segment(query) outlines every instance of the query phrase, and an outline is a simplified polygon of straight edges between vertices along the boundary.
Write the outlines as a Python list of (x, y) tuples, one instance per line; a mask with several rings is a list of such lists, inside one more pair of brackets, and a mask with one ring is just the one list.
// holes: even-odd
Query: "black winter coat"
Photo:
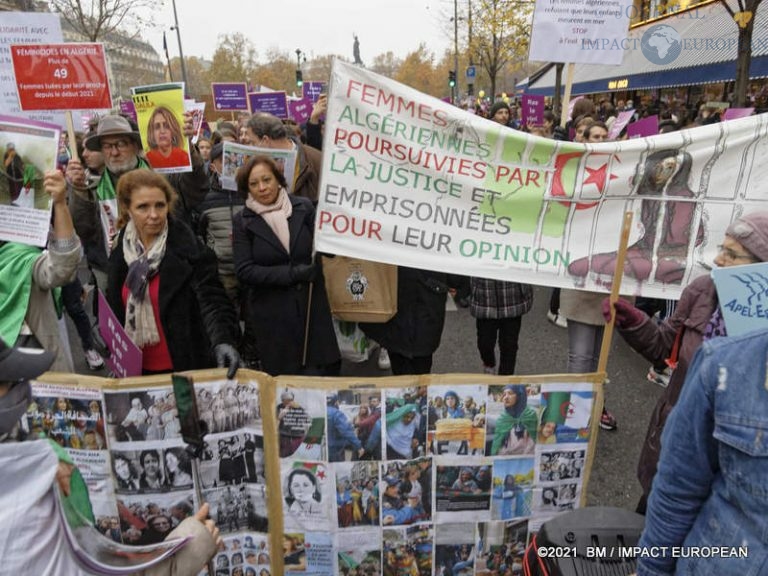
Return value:
[(340, 357), (322, 275), (319, 270), (314, 279), (311, 304), (310, 325), (306, 367), (302, 368), (303, 350), (310, 284), (305, 281), (296, 282), (292, 278), (291, 267), (300, 264), (311, 264), (312, 256), (315, 209), (309, 199), (291, 194), (292, 214), (288, 220), (290, 236), (290, 255), (285, 249), (264, 219), (247, 207), (235, 216), (233, 225), (235, 269), (240, 283), (248, 288), (248, 313), (257, 334), (259, 354), (263, 369), (272, 375), (318, 373), (318, 369), (338, 362)]
[(398, 270), (398, 313), (386, 323), (360, 323), (361, 328), (367, 336), (375, 340), (386, 349), (409, 358), (430, 356), (436, 351), (440, 344), (445, 318), (446, 297), (449, 284), (453, 279), (443, 273), (400, 266)]
[[(186, 224), (171, 217), (165, 254), (159, 268), (159, 315), (175, 371), (180, 371), (215, 367), (216, 363), (212, 352), (215, 345), (226, 343), (236, 346), (238, 329), (234, 307), (228, 298), (219, 279), (215, 254), (205, 246)], [(124, 229), (119, 235), (109, 259), (109, 272), (107, 292), (107, 300), (121, 324), (125, 324), (125, 307), (121, 296), (128, 270), (123, 251)]]

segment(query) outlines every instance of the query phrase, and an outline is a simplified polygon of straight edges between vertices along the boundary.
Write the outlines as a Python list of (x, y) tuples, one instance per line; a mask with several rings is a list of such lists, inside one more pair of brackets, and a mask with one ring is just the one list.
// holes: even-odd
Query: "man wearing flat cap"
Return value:
[[(117, 234), (118, 207), (116, 197), (117, 181), (123, 174), (138, 168), (152, 169), (143, 156), (140, 133), (121, 115), (106, 115), (101, 118), (95, 131), (84, 142), (86, 148), (93, 151), (100, 151), (104, 155), (105, 169), (101, 177), (89, 186), (86, 172), (79, 161), (72, 160), (67, 164), (66, 177), (72, 188), (70, 201), (78, 235), (81, 237), (88, 262), (102, 288), (106, 287), (107, 262), (113, 240)], [(192, 226), (198, 207), (208, 190), (208, 181), (203, 161), (196, 149), (191, 146), (193, 171), (180, 174), (168, 174), (167, 178), (179, 194), (179, 201), (176, 215)]]

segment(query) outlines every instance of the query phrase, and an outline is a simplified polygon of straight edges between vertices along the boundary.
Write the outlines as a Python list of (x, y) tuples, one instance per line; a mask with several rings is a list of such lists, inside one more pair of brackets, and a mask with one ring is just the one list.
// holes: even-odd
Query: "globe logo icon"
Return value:
[(660, 65), (666, 65), (672, 63), (680, 54), (682, 50), (682, 40), (680, 35), (675, 28), (666, 24), (660, 24), (650, 27), (643, 35), (641, 41), (641, 50), (646, 59), (655, 64)]

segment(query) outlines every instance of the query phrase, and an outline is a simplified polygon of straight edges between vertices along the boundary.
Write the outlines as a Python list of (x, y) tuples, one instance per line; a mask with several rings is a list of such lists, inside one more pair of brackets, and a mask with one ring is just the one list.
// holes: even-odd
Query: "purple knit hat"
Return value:
[(754, 212), (743, 216), (733, 221), (726, 230), (725, 234), (737, 241), (748, 251), (760, 261), (764, 262), (768, 261), (768, 212), (764, 211), (760, 212)]

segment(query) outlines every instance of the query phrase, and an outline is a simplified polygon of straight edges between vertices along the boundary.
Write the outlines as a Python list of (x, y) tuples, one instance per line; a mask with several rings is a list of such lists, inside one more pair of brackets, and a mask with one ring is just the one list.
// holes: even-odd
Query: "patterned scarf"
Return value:
[(143, 245), (136, 230), (134, 222), (130, 220), (126, 226), (123, 242), (123, 248), (125, 261), (128, 265), (128, 272), (126, 277), (125, 284), (129, 291), (126, 307), (126, 315), (125, 328), (128, 335), (139, 348), (158, 343), (160, 338), (149, 293), (149, 280), (156, 275), (165, 253), (168, 233), (168, 222), (159, 236), (147, 251)]
[(727, 333), (723, 315), (719, 304), (713, 313), (705, 328), (703, 336), (704, 341), (717, 337), (722, 337), (727, 336)]
[(292, 214), (292, 205), (285, 189), (281, 188), (279, 192), (277, 200), (271, 205), (263, 205), (249, 195), (246, 201), (246, 206), (255, 213), (261, 216), (276, 236), (285, 249), (288, 254), (290, 254), (290, 235), (288, 223), (288, 219)]

